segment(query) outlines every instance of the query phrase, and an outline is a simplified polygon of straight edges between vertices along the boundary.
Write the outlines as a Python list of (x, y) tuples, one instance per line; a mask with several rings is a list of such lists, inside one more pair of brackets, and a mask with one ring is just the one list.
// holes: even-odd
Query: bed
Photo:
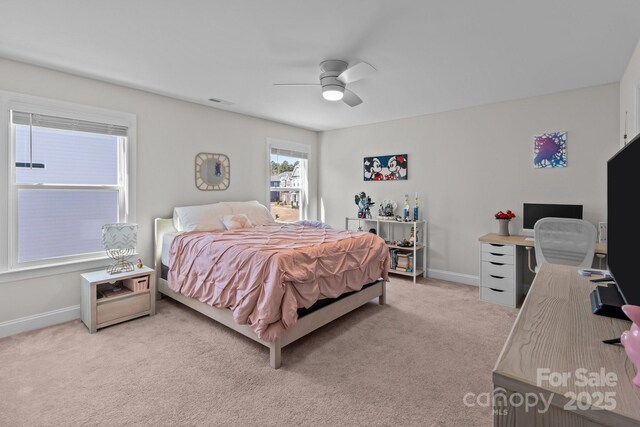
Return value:
[[(389, 265), (389, 255), (383, 240), (367, 233), (337, 231), (317, 222), (288, 225), (274, 223), (265, 207), (255, 202), (223, 202), (185, 210), (175, 209), (173, 218), (155, 218), (155, 245), (154, 252), (158, 297), (165, 295), (270, 348), (270, 366), (275, 369), (281, 367), (281, 348), (376, 298), (381, 306), (386, 303), (386, 282)], [(220, 226), (221, 219), (238, 219), (238, 215), (250, 221), (253, 226), (228, 229)], [(343, 259), (334, 257), (344, 252)]]

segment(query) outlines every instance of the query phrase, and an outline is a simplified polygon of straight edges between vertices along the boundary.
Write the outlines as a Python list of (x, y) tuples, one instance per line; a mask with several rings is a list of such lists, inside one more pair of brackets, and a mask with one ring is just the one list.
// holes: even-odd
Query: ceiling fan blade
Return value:
[(345, 103), (351, 107), (355, 107), (363, 102), (361, 98), (357, 95), (351, 91), (345, 88), (344, 93), (342, 100)]
[(346, 84), (354, 82), (359, 80), (371, 74), (377, 70), (369, 64), (365, 62), (360, 62), (342, 72), (337, 78), (341, 82)]
[(320, 84), (319, 83), (315, 84), (317, 83), (294, 83), (290, 84), (272, 84), (275, 86), (320, 86)]

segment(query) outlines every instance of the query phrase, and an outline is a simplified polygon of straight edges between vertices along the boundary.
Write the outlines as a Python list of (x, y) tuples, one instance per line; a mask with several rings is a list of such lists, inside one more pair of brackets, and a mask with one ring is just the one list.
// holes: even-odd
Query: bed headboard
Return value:
[(156, 271), (156, 276), (159, 280), (161, 277), (161, 264), (162, 246), (162, 242), (164, 234), (169, 233), (173, 233), (177, 232), (174, 226), (172, 217), (168, 219), (160, 218), (155, 218), (154, 221), (154, 267)]

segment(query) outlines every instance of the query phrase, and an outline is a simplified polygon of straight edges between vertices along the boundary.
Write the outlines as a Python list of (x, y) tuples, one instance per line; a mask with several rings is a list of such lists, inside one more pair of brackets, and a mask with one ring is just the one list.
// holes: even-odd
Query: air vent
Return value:
[(232, 105), (233, 103), (229, 101), (224, 100), (219, 98), (209, 98), (208, 100), (216, 104), (225, 105)]

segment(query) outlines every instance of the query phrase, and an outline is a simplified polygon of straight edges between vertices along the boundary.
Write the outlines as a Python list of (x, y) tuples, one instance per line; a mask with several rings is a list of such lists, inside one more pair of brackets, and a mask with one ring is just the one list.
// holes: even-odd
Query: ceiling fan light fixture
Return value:
[(344, 94), (344, 87), (331, 85), (332, 86), (324, 86), (322, 89), (322, 94), (324, 98), (329, 101), (338, 101), (342, 99)]

